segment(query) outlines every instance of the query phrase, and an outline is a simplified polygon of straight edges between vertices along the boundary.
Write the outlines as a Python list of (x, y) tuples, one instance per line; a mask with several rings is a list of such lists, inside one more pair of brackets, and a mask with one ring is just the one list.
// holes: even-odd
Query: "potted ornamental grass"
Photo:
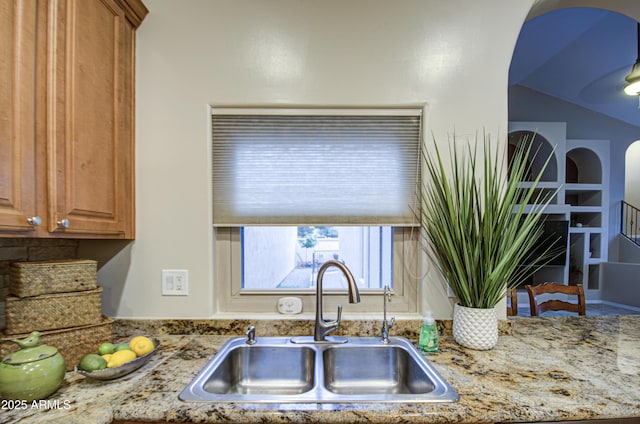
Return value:
[[(489, 135), (484, 134), (482, 140), (467, 141), (463, 146), (456, 142), (455, 135), (449, 145), (448, 159), (443, 156), (434, 138), (432, 151), (423, 148), (422, 159), (425, 174), (421, 186), (421, 206), (419, 216), (421, 227), (421, 246), (432, 260), (455, 296), (457, 302), (454, 307), (453, 330), (456, 342), (466, 347), (482, 350), (491, 349), (496, 345), (498, 337), (496, 306), (510, 291), (537, 270), (535, 265), (522, 266), (523, 263), (543, 264), (553, 256), (550, 249), (546, 249), (536, 259), (530, 256), (541, 236), (545, 208), (555, 194), (536, 189), (545, 168), (553, 155), (553, 151), (539, 171), (532, 175), (531, 162), (537, 152), (532, 149), (532, 140), (521, 139), (507, 165), (507, 147), (500, 154), (497, 140), (493, 142)], [(521, 184), (529, 175), (533, 181)]]

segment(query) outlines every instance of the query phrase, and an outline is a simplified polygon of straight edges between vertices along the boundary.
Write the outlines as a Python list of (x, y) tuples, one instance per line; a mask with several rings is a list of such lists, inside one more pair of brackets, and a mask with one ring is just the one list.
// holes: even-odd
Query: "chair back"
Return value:
[[(584, 290), (582, 284), (574, 285), (565, 285), (552, 282), (547, 282), (535, 286), (529, 285), (525, 286), (529, 295), (531, 316), (537, 316), (546, 311), (556, 311), (563, 310), (577, 313), (580, 315), (586, 315), (586, 306)], [(538, 303), (537, 296), (546, 293), (559, 293), (577, 296), (577, 303), (572, 303), (557, 299), (553, 299)]]
[(516, 288), (512, 288), (508, 293), (507, 296), (510, 301), (507, 306), (507, 316), (517, 316), (518, 314), (518, 307), (517, 302), (518, 304)]

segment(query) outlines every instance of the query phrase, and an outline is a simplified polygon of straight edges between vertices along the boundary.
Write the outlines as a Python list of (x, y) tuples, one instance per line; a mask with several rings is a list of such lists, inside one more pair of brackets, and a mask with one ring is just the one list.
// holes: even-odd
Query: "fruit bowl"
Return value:
[(101, 369), (89, 372), (80, 369), (76, 366), (74, 370), (79, 373), (87, 377), (98, 380), (110, 380), (118, 378), (131, 373), (146, 364), (152, 356), (156, 353), (160, 346), (160, 342), (157, 338), (149, 337), (154, 342), (154, 349), (148, 353), (144, 355), (117, 367)]

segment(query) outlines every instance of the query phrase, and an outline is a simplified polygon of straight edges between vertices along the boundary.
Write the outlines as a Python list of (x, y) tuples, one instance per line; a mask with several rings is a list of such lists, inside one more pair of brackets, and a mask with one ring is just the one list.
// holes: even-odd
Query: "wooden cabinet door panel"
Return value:
[(32, 0), (0, 0), (0, 230), (32, 233), (38, 228), (29, 224), (28, 219), (36, 215), (35, 130), (35, 86), (36, 34), (36, 2)]
[[(123, 175), (123, 170), (132, 167), (128, 142), (123, 136), (125, 109), (123, 95), (126, 81), (125, 68), (125, 19), (122, 9), (112, 0), (59, 0), (51, 2), (49, 30), (50, 56), (48, 90), (48, 121), (51, 126), (48, 133), (49, 189), (49, 231), (79, 234), (98, 234), (127, 236), (126, 204), (128, 175)], [(64, 228), (58, 223), (68, 219), (68, 227)]]

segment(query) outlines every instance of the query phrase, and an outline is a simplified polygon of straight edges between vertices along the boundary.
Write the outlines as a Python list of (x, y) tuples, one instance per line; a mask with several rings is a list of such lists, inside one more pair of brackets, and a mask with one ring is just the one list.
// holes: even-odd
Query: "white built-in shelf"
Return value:
[[(600, 288), (600, 265), (607, 261), (609, 217), (609, 140), (567, 140), (566, 135), (566, 123), (548, 122), (509, 122), (509, 143), (513, 145), (521, 140), (522, 135), (535, 134), (533, 149), (540, 148), (542, 152), (554, 152), (542, 179), (536, 186), (536, 191), (541, 194), (553, 195), (551, 202), (543, 211), (549, 220), (570, 220), (568, 248), (571, 262), (564, 267), (543, 266), (534, 277), (534, 283), (546, 281), (563, 281), (567, 284), (571, 276), (572, 284), (581, 282), (596, 299)], [(541, 169), (542, 162), (533, 160), (531, 164), (535, 176), (536, 168)], [(531, 188), (534, 182), (525, 181), (518, 184), (522, 188)], [(541, 205), (527, 205), (525, 212), (536, 210)], [(574, 226), (581, 222), (581, 227)]]
[[(557, 182), (540, 181), (537, 185), (536, 183), (536, 188), (541, 189), (559, 189), (562, 185), (561, 183)], [(531, 188), (534, 184), (533, 182), (525, 181), (524, 182), (520, 182), (518, 185), (519, 188), (525, 188), (523, 189)]]
[(602, 206), (570, 206), (570, 209), (572, 213), (601, 213), (602, 211)]
[(603, 185), (595, 183), (594, 184), (576, 183), (565, 183), (564, 187), (567, 193), (575, 191), (575, 192), (590, 191), (599, 191), (603, 190)]
[(569, 233), (600, 233), (600, 235), (603, 231), (603, 227), (586, 227), (588, 226), (577, 227), (573, 226), (575, 227), (569, 227)]
[[(549, 215), (565, 215), (570, 212), (569, 205), (548, 204), (544, 210), (544, 214)], [(524, 213), (529, 213), (541, 207), (541, 205), (532, 205), (530, 204), (525, 206)], [(515, 206), (519, 207), (520, 205)]]

